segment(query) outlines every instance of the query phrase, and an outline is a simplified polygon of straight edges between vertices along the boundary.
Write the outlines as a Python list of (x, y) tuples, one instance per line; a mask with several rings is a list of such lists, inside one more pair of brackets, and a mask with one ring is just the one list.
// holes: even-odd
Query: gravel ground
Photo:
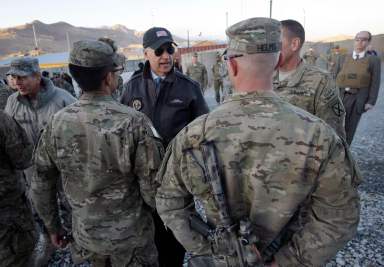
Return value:
[(374, 109), (364, 114), (359, 125), (356, 135), (351, 147), (352, 152), (359, 166), (364, 178), (364, 180), (359, 187), (359, 191), (361, 199), (361, 213), (357, 236), (348, 243), (344, 249), (338, 253), (335, 259), (328, 263), (326, 267), (342, 266), (369, 267), (384, 266), (384, 118), (384, 65), (382, 65), (381, 86), (379, 97)]
[[(344, 249), (340, 251), (333, 260), (326, 264), (326, 267), (338, 267), (342, 266), (365, 267), (369, 267), (384, 266), (384, 118), (384, 66), (382, 66), (382, 79), (379, 99), (374, 109), (363, 115), (353, 143), (351, 147), (352, 152), (363, 174), (364, 180), (359, 189), (361, 201), (361, 216), (356, 237), (348, 243)], [(71, 262), (68, 250), (57, 251), (50, 261), (49, 267), (64, 267), (75, 266)], [(213, 90), (208, 90), (206, 97), (208, 104), (212, 109), (215, 105)], [(79, 267), (87, 267), (90, 265), (86, 263), (81, 265), (76, 265)]]

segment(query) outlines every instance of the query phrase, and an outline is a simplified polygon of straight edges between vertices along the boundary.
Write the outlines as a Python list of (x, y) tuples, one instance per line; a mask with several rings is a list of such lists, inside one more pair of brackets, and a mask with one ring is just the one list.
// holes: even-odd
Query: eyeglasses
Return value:
[(223, 55), (224, 60), (227, 61), (231, 59), (241, 57), (245, 55), (241, 54), (227, 55), (225, 55), (227, 54)]
[(123, 73), (124, 69), (124, 67), (118, 67), (120, 68), (115, 68), (117, 69), (112, 70), (112, 72), (117, 73), (119, 75), (121, 75)]
[(169, 55), (170, 55), (174, 54), (175, 50), (175, 48), (171, 45), (164, 48), (165, 47), (160, 47), (155, 50), (154, 51), (155, 55), (158, 57), (160, 57), (166, 50)]

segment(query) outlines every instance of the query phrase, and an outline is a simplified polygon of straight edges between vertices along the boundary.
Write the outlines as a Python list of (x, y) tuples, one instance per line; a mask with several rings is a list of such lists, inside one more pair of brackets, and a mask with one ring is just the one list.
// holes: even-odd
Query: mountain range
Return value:
[[(68, 51), (68, 43), (72, 44), (73, 42), (84, 39), (97, 39), (100, 37), (109, 37), (116, 41), (117, 45), (120, 47), (127, 47), (133, 44), (141, 44), (142, 40), (143, 32), (139, 32), (121, 25), (115, 25), (111, 27), (91, 28), (74, 26), (65, 22), (60, 22), (49, 24), (36, 20), (35, 21), (19, 26), (1, 29), (0, 30), (0, 57), (4, 57), (13, 54), (23, 54), (35, 49), (35, 43), (33, 29), (34, 26), (37, 38), (38, 48), (44, 53), (50, 53)], [(183, 40), (174, 35), (175, 41)]]

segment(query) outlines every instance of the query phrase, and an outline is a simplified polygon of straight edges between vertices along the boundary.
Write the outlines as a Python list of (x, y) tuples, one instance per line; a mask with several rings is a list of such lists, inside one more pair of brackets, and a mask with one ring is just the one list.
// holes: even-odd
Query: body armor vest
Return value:
[(359, 60), (355, 60), (351, 57), (347, 57), (342, 69), (338, 75), (336, 80), (337, 84), (340, 88), (346, 88), (346, 87), (358, 89), (363, 88), (368, 88), (370, 84), (371, 74), (368, 70), (369, 66), (369, 57), (365, 57)]

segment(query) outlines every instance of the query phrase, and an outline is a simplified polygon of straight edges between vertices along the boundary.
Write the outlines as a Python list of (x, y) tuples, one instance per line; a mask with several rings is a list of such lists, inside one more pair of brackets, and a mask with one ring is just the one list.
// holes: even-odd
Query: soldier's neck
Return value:
[(300, 63), (301, 63), (301, 59), (299, 55), (294, 55), (280, 66), (279, 69), (280, 71), (287, 72), (291, 71), (297, 68)]

